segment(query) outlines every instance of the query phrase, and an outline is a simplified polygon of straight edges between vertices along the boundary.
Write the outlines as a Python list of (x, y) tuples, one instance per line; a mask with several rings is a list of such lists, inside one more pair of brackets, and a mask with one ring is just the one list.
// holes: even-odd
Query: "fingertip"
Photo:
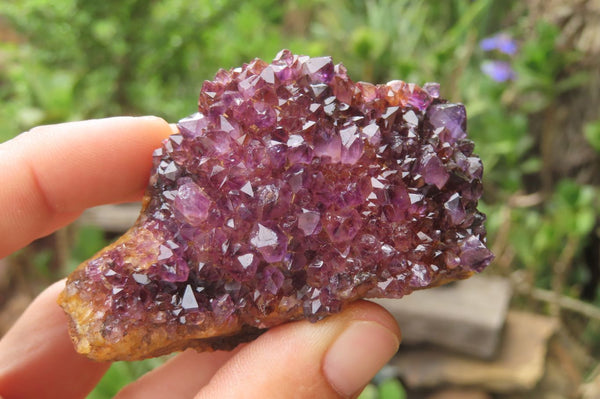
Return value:
[(344, 322), (344, 326), (329, 346), (322, 359), (322, 372), (329, 385), (342, 397), (356, 397), (380, 369), (397, 353), (401, 339), (401, 331), (394, 317), (384, 307), (369, 301), (361, 300), (351, 304), (340, 316), (348, 318)]
[(359, 320), (351, 323), (335, 340), (326, 353), (323, 359), (323, 374), (333, 389), (343, 397), (352, 397), (358, 394), (362, 389), (391, 358), (397, 351), (400, 343), (399, 338), (395, 333), (381, 324), (373, 321), (365, 321)]

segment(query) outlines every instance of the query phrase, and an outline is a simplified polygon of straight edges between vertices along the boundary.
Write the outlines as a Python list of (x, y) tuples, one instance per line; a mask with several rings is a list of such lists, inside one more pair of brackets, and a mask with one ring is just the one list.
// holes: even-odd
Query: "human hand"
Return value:
[[(393, 318), (382, 308), (370, 302), (360, 301), (351, 305), (342, 312), (317, 323), (299, 321), (272, 328), (256, 340), (231, 352), (198, 353), (192, 350), (185, 351), (126, 387), (118, 394), (116, 398), (354, 398), (398, 348), (400, 332)], [(153, 117), (134, 118), (120, 117), (47, 126), (34, 129), (0, 145), (0, 258), (73, 221), (88, 207), (107, 203), (139, 200), (148, 182), (152, 151), (172, 132), (166, 121)], [(110, 365), (90, 360), (76, 353), (67, 332), (67, 318), (55, 301), (65, 282), (60, 280), (40, 294), (0, 342), (0, 397), (5, 399), (22, 398), (83, 398), (92, 390)]]

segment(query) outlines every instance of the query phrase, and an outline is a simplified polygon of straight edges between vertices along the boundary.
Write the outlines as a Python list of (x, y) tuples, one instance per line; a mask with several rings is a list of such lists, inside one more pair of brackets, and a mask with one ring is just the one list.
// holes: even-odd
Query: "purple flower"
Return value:
[(512, 55), (516, 54), (518, 48), (516, 43), (511, 37), (511, 36), (505, 33), (500, 33), (493, 36), (481, 40), (480, 44), (480, 48), (484, 51), (490, 51), (497, 50), (503, 53), (508, 55)]
[(516, 74), (508, 62), (504, 61), (495, 60), (491, 61), (485, 61), (481, 66), (482, 73), (483, 72), (494, 80), (498, 82), (504, 82), (509, 80), (513, 80), (516, 78)]

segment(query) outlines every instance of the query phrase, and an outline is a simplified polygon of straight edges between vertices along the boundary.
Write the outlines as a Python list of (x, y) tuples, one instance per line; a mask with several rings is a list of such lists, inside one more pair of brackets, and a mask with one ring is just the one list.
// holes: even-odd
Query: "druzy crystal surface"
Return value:
[(486, 267), (493, 257), (485, 245), (484, 215), (475, 208), (482, 192), (482, 165), (466, 135), (465, 106), (441, 99), (437, 83), (420, 86), (397, 80), (381, 85), (350, 81), (342, 64), (334, 65), (329, 57), (310, 58), (283, 51), (270, 64), (258, 59), (230, 71), (220, 70), (213, 81), (204, 82), (199, 99), (199, 112), (178, 122), (179, 133), (171, 136), (155, 151), (152, 175), (139, 220), (123, 237), (80, 266), (70, 277), (59, 302), (71, 317), (71, 334), (79, 351), (99, 360), (136, 359), (158, 355), (191, 346), (201, 350), (226, 349), (257, 336), (264, 329), (287, 321), (305, 318), (315, 321), (340, 310), (349, 302), (366, 297), (401, 297), (413, 291), (468, 277)]

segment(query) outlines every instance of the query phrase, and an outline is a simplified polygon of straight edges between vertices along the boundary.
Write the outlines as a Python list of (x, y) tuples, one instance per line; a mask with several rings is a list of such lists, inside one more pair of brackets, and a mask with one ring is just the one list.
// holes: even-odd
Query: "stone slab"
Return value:
[(415, 292), (401, 299), (379, 299), (373, 300), (388, 309), (394, 316), (402, 329), (404, 345), (423, 343), (432, 343), (458, 352), (489, 359), (496, 351), (504, 324), (511, 295), (511, 286), (507, 279), (494, 276), (475, 276), (471, 278), (433, 289)]
[(495, 359), (487, 361), (443, 350), (430, 348), (401, 348), (398, 354), (391, 362), (397, 374), (407, 386), (414, 389), (435, 387), (444, 385), (470, 387), (497, 393), (504, 393), (529, 390), (535, 387), (544, 374), (548, 340), (557, 331), (558, 325), (555, 319), (530, 313), (512, 311), (508, 313), (506, 327), (499, 352)]

